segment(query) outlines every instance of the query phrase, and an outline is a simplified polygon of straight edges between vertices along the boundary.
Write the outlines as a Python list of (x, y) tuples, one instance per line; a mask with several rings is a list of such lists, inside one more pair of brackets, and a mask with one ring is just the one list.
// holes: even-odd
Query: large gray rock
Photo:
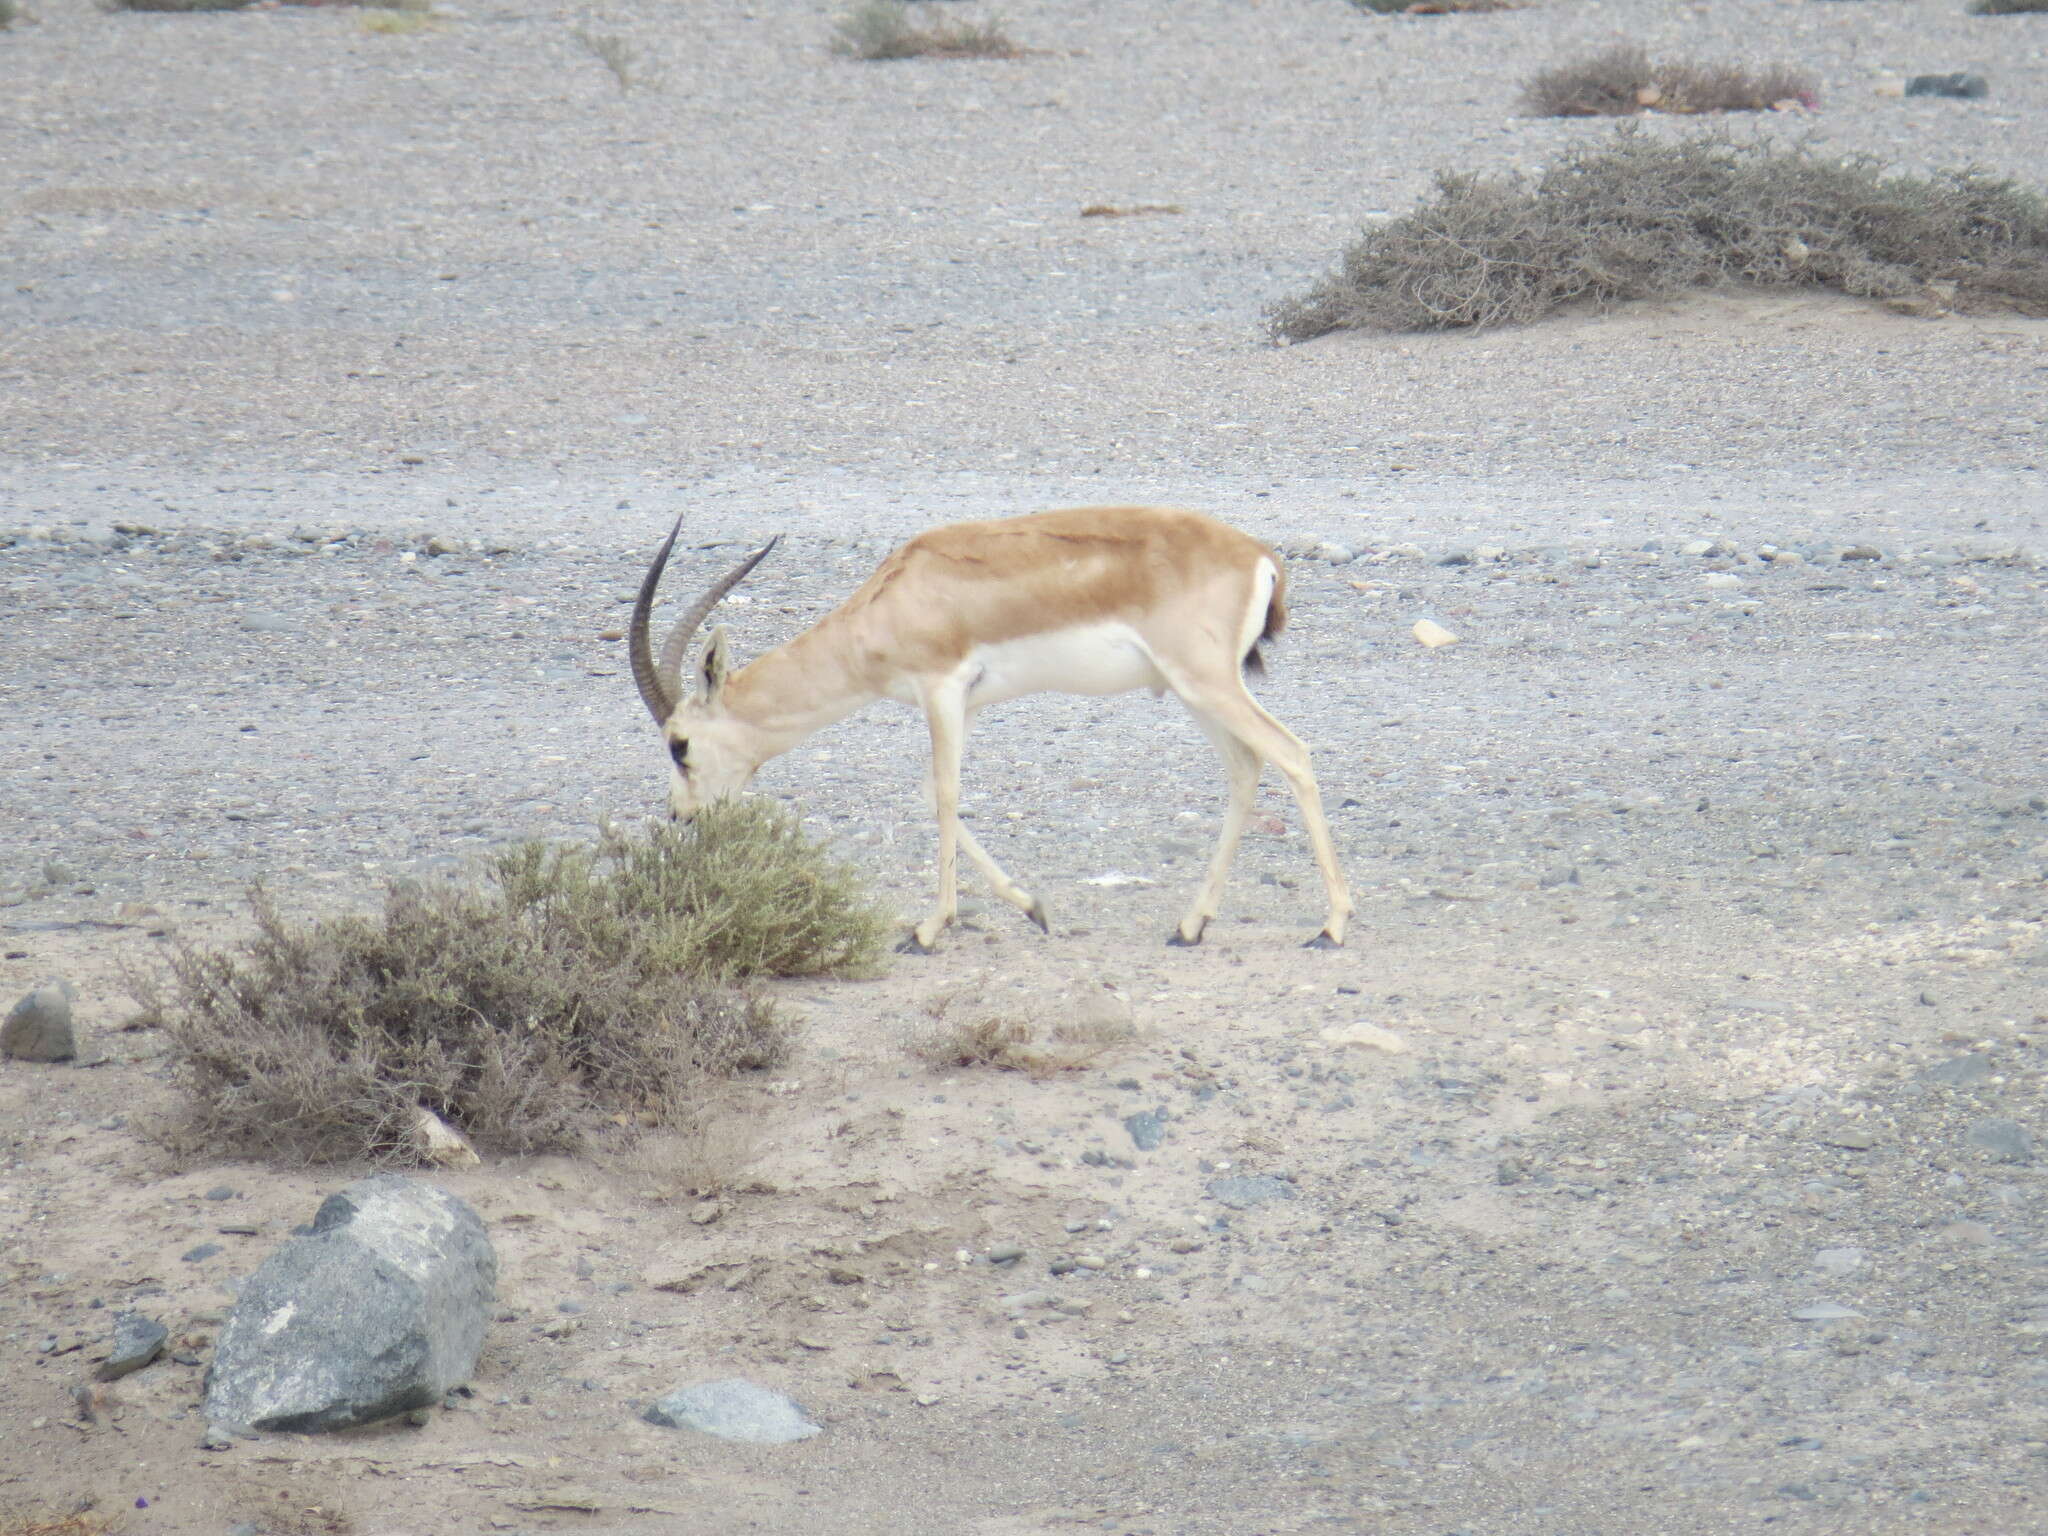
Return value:
[(75, 1036), (71, 1016), (72, 989), (66, 981), (52, 979), (16, 1001), (0, 1028), (0, 1056), (35, 1062), (59, 1062), (73, 1059), (76, 1054)]
[(381, 1174), (354, 1183), (322, 1202), (310, 1234), (284, 1242), (245, 1282), (220, 1338), (205, 1390), (208, 1422), (233, 1429), (316, 1432), (369, 1423), (430, 1405), (468, 1378), (478, 1357), (495, 1291), (496, 1258), (481, 1220), (462, 1200), (434, 1186), (395, 1174)]

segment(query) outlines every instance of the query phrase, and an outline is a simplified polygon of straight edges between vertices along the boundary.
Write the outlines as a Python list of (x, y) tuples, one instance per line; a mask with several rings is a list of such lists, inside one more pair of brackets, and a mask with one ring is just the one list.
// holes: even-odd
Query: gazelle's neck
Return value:
[(842, 653), (813, 630), (763, 654), (728, 678), (724, 694), (725, 707), (731, 715), (745, 720), (760, 733), (764, 761), (789, 750), (804, 739), (881, 697), (868, 680), (856, 676)]

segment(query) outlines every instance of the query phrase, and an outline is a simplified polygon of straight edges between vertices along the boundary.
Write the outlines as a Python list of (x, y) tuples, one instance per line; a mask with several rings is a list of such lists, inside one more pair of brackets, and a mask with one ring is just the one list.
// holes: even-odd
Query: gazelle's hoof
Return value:
[(914, 929), (895, 948), (895, 953), (911, 955), (930, 955), (936, 952), (934, 946), (928, 945), (920, 940)]
[(1025, 914), (1029, 920), (1037, 926), (1041, 932), (1049, 934), (1049, 924), (1042, 901), (1034, 900)]
[(1333, 950), (1343, 948), (1343, 942), (1325, 930), (1303, 944), (1304, 949)]
[(1166, 942), (1169, 947), (1187, 948), (1198, 947), (1202, 944), (1204, 929), (1199, 927), (1191, 938), (1177, 929)]

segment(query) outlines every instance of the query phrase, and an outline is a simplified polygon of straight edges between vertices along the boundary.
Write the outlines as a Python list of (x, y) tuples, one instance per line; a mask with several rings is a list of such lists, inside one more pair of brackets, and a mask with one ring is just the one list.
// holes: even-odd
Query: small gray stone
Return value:
[(1993, 1064), (1987, 1053), (1971, 1052), (1940, 1063), (1923, 1073), (1923, 1080), (1931, 1083), (1956, 1087), (1972, 1087), (1987, 1081), (1993, 1074)]
[(1297, 1193), (1289, 1182), (1269, 1176), (1233, 1176), (1210, 1180), (1206, 1190), (1212, 1198), (1233, 1209), (1247, 1209), (1278, 1200), (1293, 1200)]
[(1930, 96), (1960, 99), (1980, 99), (1988, 96), (1988, 81), (1981, 75), (1965, 72), (1919, 75), (1908, 78), (1904, 92), (1907, 97)]
[(47, 981), (18, 1000), (0, 1026), (0, 1057), (36, 1062), (62, 1062), (76, 1057), (76, 1040), (71, 1018), (72, 987), (62, 980)]
[(1021, 1244), (1011, 1243), (1004, 1243), (991, 1246), (986, 1256), (988, 1264), (999, 1266), (1013, 1264), (1021, 1260), (1025, 1256), (1026, 1250)]
[(181, 1255), (181, 1261), (188, 1263), (200, 1263), (223, 1252), (222, 1245), (208, 1242), (196, 1246)]
[(95, 1379), (102, 1382), (114, 1381), (146, 1367), (162, 1353), (167, 1339), (167, 1328), (139, 1312), (125, 1311), (115, 1315), (111, 1353), (94, 1371)]
[(740, 1378), (730, 1378), (675, 1390), (652, 1404), (643, 1415), (646, 1421), (667, 1428), (691, 1428), (732, 1441), (756, 1444), (781, 1444), (809, 1438), (822, 1431), (791, 1398)]
[(1844, 1127), (1824, 1132), (1820, 1138), (1825, 1145), (1851, 1150), (1869, 1150), (1877, 1144), (1877, 1137), (1873, 1132), (1859, 1127)]
[(1820, 1249), (1814, 1256), (1814, 1266), (1826, 1273), (1837, 1276), (1848, 1275), (1865, 1264), (1865, 1255), (1862, 1249), (1850, 1247)]
[(1991, 1153), (1996, 1161), (2019, 1164), (2031, 1163), (2033, 1156), (2032, 1140), (2028, 1132), (2015, 1120), (1994, 1117), (1977, 1120), (1966, 1133), (1971, 1144)]
[(1820, 1302), (1795, 1308), (1789, 1314), (1793, 1320), (1806, 1321), (1833, 1321), (1860, 1318), (1863, 1314), (1856, 1309), (1833, 1302)]
[(1162, 1144), (1167, 1117), (1163, 1110), (1151, 1110), (1137, 1113), (1124, 1118), (1123, 1123), (1137, 1150), (1147, 1152), (1155, 1150)]

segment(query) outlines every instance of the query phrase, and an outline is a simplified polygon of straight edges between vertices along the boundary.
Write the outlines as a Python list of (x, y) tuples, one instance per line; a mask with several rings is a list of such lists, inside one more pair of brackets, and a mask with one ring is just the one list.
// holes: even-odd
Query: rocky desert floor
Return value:
[[(1530, 170), (1611, 128), (1517, 115), (1528, 71), (1609, 43), (1810, 67), (1821, 107), (1728, 125), (1922, 169), (2048, 165), (2048, 22), (1907, 0), (1549, 1), (1493, 16), (1372, 18), (1337, 0), (1143, 7), (1047, 0), (1003, 12), (1023, 59), (862, 64), (829, 54), (830, 8), (797, 2), (463, 6), (391, 35), (348, 7), (151, 16), (38, 0), (0, 46), (0, 995), (61, 975), (78, 989), (79, 1061), (0, 1068), (0, 1531), (63, 1515), (128, 1533), (905, 1531), (1596, 1536), (1739, 1531), (2016, 1534), (2048, 1528), (2048, 474), (2048, 323), (1998, 315), (1919, 320), (1821, 296), (1722, 294), (1476, 335), (1267, 342), (1260, 314), (1326, 268), (1363, 219), (1411, 206), (1437, 169)], [(356, 1169), (173, 1161), (149, 1132), (175, 1101), (164, 1043), (132, 1020), (124, 976), (176, 942), (233, 943), (254, 880), (303, 913), (367, 908), (388, 879), (458, 871), (499, 845), (653, 812), (664, 772), (615, 636), (651, 547), (685, 513), (680, 577), (706, 579), (767, 532), (785, 542), (723, 611), (744, 656), (821, 617), (903, 536), (941, 520), (1131, 499), (1202, 506), (1286, 551), (1295, 615), (1259, 695), (1312, 746), (1358, 910), (1347, 949), (1306, 952), (1322, 900), (1292, 805), (1270, 782), (1221, 919), (1198, 950), (1163, 946), (1221, 819), (1222, 773), (1173, 700), (1030, 698), (985, 716), (968, 751), (971, 825), (1051, 910), (1050, 936), (978, 893), (943, 949), (869, 980), (777, 983), (803, 1041), (781, 1075), (731, 1084), (694, 1130), (437, 1176), (486, 1218), (502, 1264), (500, 1309), (473, 1385), (422, 1425), (201, 1448), (200, 1378), (238, 1278)], [(932, 881), (917, 718), (878, 707), (771, 763), (758, 780), (912, 915)], [(1106, 1006), (1136, 1022), (1130, 1043), (1075, 1071), (935, 1070), (914, 1049), (946, 1000), (1037, 1025)], [(653, 1428), (638, 1411), (675, 1385), (737, 1374), (792, 1394), (825, 1432), (772, 1449)], [(119, 1309), (165, 1321), (174, 1350), (81, 1417), (74, 1396)], [(1898, 97), (1907, 75), (1970, 69), (1991, 82), (1980, 101)], [(627, 91), (587, 39), (626, 43)], [(1082, 220), (1093, 202), (1179, 212)]]

